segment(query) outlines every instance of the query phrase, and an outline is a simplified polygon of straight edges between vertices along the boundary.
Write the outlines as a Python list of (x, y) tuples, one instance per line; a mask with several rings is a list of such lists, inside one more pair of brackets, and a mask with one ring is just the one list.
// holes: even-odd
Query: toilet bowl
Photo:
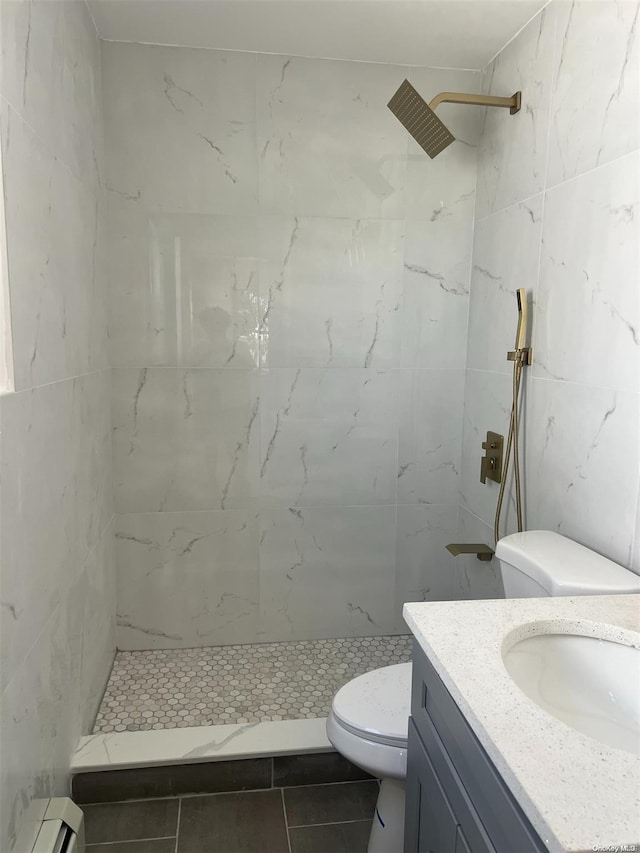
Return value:
[(401, 853), (403, 846), (406, 764), (412, 663), (402, 663), (371, 671), (350, 681), (336, 693), (327, 722), (327, 736), (338, 752), (355, 764), (381, 780), (381, 784), (368, 847), (369, 853)]

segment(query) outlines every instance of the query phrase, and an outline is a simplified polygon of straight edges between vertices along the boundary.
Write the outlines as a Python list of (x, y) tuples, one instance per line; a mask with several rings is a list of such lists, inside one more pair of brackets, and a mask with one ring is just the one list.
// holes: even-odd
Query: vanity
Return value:
[(415, 638), (406, 786), (405, 853), (524, 853), (544, 851), (640, 850), (640, 651), (640, 595), (615, 595), (568, 598), (539, 598), (406, 604), (403, 615)]

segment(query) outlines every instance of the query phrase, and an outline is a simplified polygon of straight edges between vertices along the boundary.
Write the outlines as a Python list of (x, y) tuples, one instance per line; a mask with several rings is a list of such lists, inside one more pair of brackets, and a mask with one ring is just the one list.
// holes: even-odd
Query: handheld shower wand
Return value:
[(499, 527), (511, 453), (513, 447), (513, 456), (516, 512), (518, 532), (524, 530), (521, 481), (519, 439), (519, 421), (520, 389), (523, 366), (531, 364), (531, 348), (525, 346), (527, 329), (527, 314), (526, 291), (521, 288), (516, 291), (518, 314), (518, 322), (515, 343), (515, 350), (507, 354), (507, 359), (513, 361), (512, 403), (503, 472), (498, 498), (494, 523), (494, 536), (496, 545), (500, 538)]

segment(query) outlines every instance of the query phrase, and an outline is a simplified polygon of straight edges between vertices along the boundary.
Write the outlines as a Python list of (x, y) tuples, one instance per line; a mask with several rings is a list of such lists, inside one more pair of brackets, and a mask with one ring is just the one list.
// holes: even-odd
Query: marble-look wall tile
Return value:
[(258, 439), (259, 432), (257, 371), (239, 370), (153, 368), (133, 369), (118, 368), (113, 370), (113, 409), (114, 481), (116, 510), (121, 513), (224, 509), (251, 505), (257, 499)]
[(95, 546), (111, 514), (111, 463), (108, 372), (104, 372), (2, 397), (0, 410), (2, 440), (0, 466), (2, 489), (0, 493), (2, 589), (1, 685), (5, 686), (23, 660), (26, 653), (73, 578), (79, 574), (87, 555)]
[(402, 318), (402, 366), (421, 368), (462, 368), (465, 363), (472, 234), (471, 208), (461, 204), (448, 216), (432, 220), (411, 221), (407, 223)]
[(458, 510), (456, 506), (426, 506), (398, 506), (396, 558), (396, 630), (403, 631), (407, 629), (402, 618), (402, 604), (412, 601), (426, 601), (449, 600), (455, 597), (453, 593), (453, 558), (446, 550), (446, 545), (457, 540)]
[(552, 87), (552, 65), (554, 53), (555, 9), (553, 5), (545, 8), (495, 59), (484, 73), (483, 90), (489, 95), (510, 96), (518, 90), (522, 90), (522, 109), (512, 116), (506, 108), (487, 108), (479, 149), (476, 216), (479, 218), (537, 194), (544, 189), (547, 157), (549, 115)]
[(125, 199), (139, 199), (147, 210), (206, 214), (255, 213), (257, 200), (257, 177), (255, 119), (255, 55), (245, 53), (106, 42), (102, 44), (105, 141), (107, 152), (107, 188)]
[[(385, 106), (405, 75), (428, 94), (448, 89), (479, 90), (481, 74), (273, 56), (249, 56), (135, 45), (105, 45), (112, 357), (114, 362), (114, 436), (117, 508), (147, 551), (138, 563), (139, 543), (118, 540), (120, 619), (145, 630), (120, 627), (121, 641), (137, 647), (235, 642), (404, 630), (395, 612), (396, 502), (449, 504), (447, 517), (456, 511), (460, 453), (460, 421), (474, 203), (476, 146), (482, 111), (445, 105), (442, 113), (460, 140), (439, 164), (432, 164)], [(180, 560), (171, 540), (173, 516), (188, 514), (190, 526), (235, 514), (260, 512), (263, 538), (258, 546), (262, 571), (256, 588), (252, 575), (217, 580), (203, 570), (217, 549), (206, 537)], [(300, 512), (328, 556), (315, 563), (313, 538), (303, 544), (310, 574), (291, 591), (285, 568), (297, 562)], [(317, 622), (293, 612), (299, 599), (304, 613), (317, 585), (328, 600)], [(238, 181), (206, 165), (216, 152)], [(410, 585), (419, 586), (420, 561), (414, 549)], [(197, 594), (183, 590), (183, 572), (192, 573)], [(373, 565), (373, 585), (363, 593), (362, 576)], [(235, 110), (243, 111), (244, 124), (231, 126)], [(343, 585), (328, 582), (348, 567)], [(364, 540), (364, 557), (351, 552)], [(353, 513), (354, 530), (342, 529)], [(235, 101), (228, 85), (234, 71)], [(215, 147), (203, 152), (203, 136)], [(271, 518), (283, 521), (271, 531)]]
[(81, 183), (32, 131), (10, 106), (0, 110), (0, 122), (4, 145), (6, 235), (9, 247), (8, 270), (11, 299), (15, 386), (18, 390), (89, 372), (106, 366), (104, 284), (100, 263), (101, 219), (101, 202), (93, 187)]
[(34, 2), (30, 0), (6, 0), (0, 11), (1, 54), (0, 65), (0, 93), (76, 176), (88, 184), (100, 183), (103, 157), (99, 44), (89, 12), (83, 4), (74, 2)]
[(110, 192), (108, 225), (109, 229), (110, 337), (112, 365), (122, 367), (160, 366), (205, 367), (258, 367), (259, 273), (257, 222), (256, 217), (156, 213), (147, 211), (140, 202), (123, 200)]
[(396, 502), (398, 444), (396, 371), (308, 369), (283, 369), (261, 371), (261, 441), (260, 502), (262, 506), (295, 506), (392, 504)]
[[(639, 433), (638, 390), (640, 386), (637, 212), (638, 134), (637, 117), (637, 3), (609, 3), (554, 0), (499, 55), (486, 74), (492, 88), (511, 79), (523, 93), (522, 122), (492, 111), (481, 143), (470, 310), (461, 489), (461, 535), (468, 539), (491, 535), (498, 486), (479, 484), (480, 443), (487, 428), (506, 434), (511, 396), (510, 366), (502, 360), (514, 337), (516, 316), (510, 293), (524, 285), (533, 304), (532, 330), (533, 366), (524, 370), (521, 429), (524, 466), (525, 527), (556, 530), (638, 571), (633, 545), (637, 523)], [(513, 479), (510, 475), (501, 533), (514, 531)], [(548, 153), (548, 175), (543, 173)]]
[[(489, 562), (479, 561), (475, 555), (460, 555), (454, 559), (452, 571), (452, 599), (491, 599), (504, 597), (504, 590), (500, 574), (499, 562), (495, 557)], [(494, 548), (493, 525), (485, 522), (462, 507), (460, 507), (458, 533), (462, 542), (479, 542)]]
[(77, 619), (78, 613), (83, 612), (82, 633), (82, 649), (79, 709), (81, 713), (80, 729), (82, 733), (89, 733), (92, 729), (116, 652), (116, 604), (117, 600), (115, 546), (115, 527), (113, 516), (85, 563), (82, 579), (81, 598), (72, 608), (72, 616)]
[(467, 366), (473, 369), (512, 374), (512, 363), (507, 361), (506, 353), (514, 347), (517, 312), (516, 290), (523, 287), (527, 293), (528, 315), (528, 342), (534, 339), (536, 330), (532, 329), (536, 302), (542, 221), (543, 196), (539, 195), (478, 221), (474, 234), (473, 261), (467, 347)]
[[(637, 149), (640, 145), (640, 124), (637, 119), (640, 90), (638, 43), (638, 19), (640, 7), (637, 2), (608, 2), (604, 0), (553, 0), (557, 16), (556, 48), (550, 134), (547, 186), (552, 186)], [(585, 45), (589, 45), (588, 56), (585, 56)]]
[(34, 799), (68, 795), (70, 758), (80, 735), (89, 733), (115, 655), (115, 575), (113, 561), (113, 528), (109, 525), (90, 554), (82, 571), (75, 574), (61, 593), (59, 602), (40, 629), (35, 631), (33, 644), (0, 696), (0, 824), (2, 828), (2, 850), (23, 852), (13, 844), (29, 816), (29, 802)]
[(379, 507), (276, 508), (261, 511), (261, 589), (260, 604), (262, 640), (304, 639), (385, 634), (393, 632), (394, 616), (395, 534), (396, 506)]
[(636, 522), (635, 510), (640, 469), (640, 395), (610, 389), (546, 380), (533, 380), (527, 412), (528, 432), (533, 440), (527, 442), (528, 497), (527, 502), (528, 525), (533, 528), (551, 529), (585, 544), (623, 565), (630, 565)]
[(546, 193), (538, 307), (536, 323), (534, 375), (633, 391), (640, 389), (640, 299), (638, 285), (640, 274), (637, 215), (640, 208), (640, 185), (631, 177), (640, 174), (640, 153), (635, 153), (565, 183)]
[(404, 218), (406, 170), (406, 132), (385, 105), (406, 75), (406, 69), (387, 65), (259, 55), (257, 59), (257, 120), (259, 195), (261, 212), (306, 216), (361, 218)]
[(402, 504), (456, 504), (459, 484), (464, 388), (464, 371), (426, 370), (398, 370), (400, 426), (399, 432), (398, 481), (398, 502)]
[(9, 288), (12, 312), (12, 348), (17, 392), (0, 397), (0, 556), (2, 597), (0, 639), (0, 850), (22, 853), (38, 826), (40, 798), (67, 794), (70, 758), (80, 734), (88, 733), (109, 673), (115, 649), (115, 571), (113, 556), (110, 413), (110, 386), (106, 344), (104, 206), (101, 88), (99, 43), (86, 3), (8, 0), (0, 5), (0, 132), (3, 160)]
[(263, 367), (337, 367), (384, 368), (398, 366), (399, 318), (402, 295), (403, 222), (359, 219), (262, 217), (260, 222), (261, 355)]
[(254, 510), (228, 510), (213, 512), (131, 514), (117, 516), (116, 539), (118, 562), (118, 647), (126, 649), (162, 648), (187, 648), (199, 646), (255, 642), (259, 632), (258, 617), (260, 586), (258, 550), (258, 517)]

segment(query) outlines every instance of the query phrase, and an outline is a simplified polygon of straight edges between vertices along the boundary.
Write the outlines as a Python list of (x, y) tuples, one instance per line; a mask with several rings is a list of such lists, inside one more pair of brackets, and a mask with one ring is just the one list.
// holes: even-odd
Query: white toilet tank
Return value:
[(495, 552), (499, 562), (506, 598), (544, 597), (551, 596), (603, 595), (640, 592), (640, 577), (616, 563), (577, 543), (557, 533), (542, 530), (518, 533), (506, 536), (498, 542)]

